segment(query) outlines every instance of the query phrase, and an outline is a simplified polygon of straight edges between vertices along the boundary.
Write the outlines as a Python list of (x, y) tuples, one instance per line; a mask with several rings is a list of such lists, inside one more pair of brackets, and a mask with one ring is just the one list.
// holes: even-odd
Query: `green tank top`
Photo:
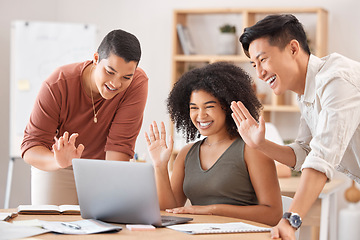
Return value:
[(205, 139), (197, 142), (192, 146), (187, 155), (185, 161), (185, 174), (183, 186), (183, 190), (188, 199), (191, 201), (192, 205), (228, 204), (245, 206), (246, 205), (257, 205), (258, 201), (250, 179), (248, 171), (244, 159), (244, 142), (241, 138), (237, 138), (221, 156), (217, 160), (212, 167), (207, 170), (202, 169), (199, 156), (201, 145)]

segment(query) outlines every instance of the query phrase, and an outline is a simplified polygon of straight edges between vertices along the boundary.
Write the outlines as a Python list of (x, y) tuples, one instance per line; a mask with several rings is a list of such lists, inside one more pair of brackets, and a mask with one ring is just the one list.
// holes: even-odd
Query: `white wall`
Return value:
[[(360, 62), (360, 33), (358, 26), (360, 19), (358, 12), (360, 8), (360, 2), (355, 0), (311, 0), (295, 1), (275, 0), (271, 1), (263, 0), (252, 1), (236, 0), (151, 0), (104, 0), (100, 1), (90, 0), (14, 0), (10, 1), (0, 0), (0, 79), (1, 83), (0, 94), (1, 115), (0, 122), (0, 135), (2, 139), (0, 146), (0, 208), (3, 204), (8, 163), (9, 135), (9, 96), (10, 22), (17, 19), (28, 20), (74, 22), (95, 24), (98, 28), (98, 43), (104, 35), (112, 29), (119, 28), (132, 32), (138, 37), (142, 45), (143, 55), (140, 65), (146, 72), (150, 78), (149, 85), (149, 96), (145, 113), (144, 123), (137, 142), (136, 150), (141, 154), (146, 153), (146, 145), (143, 136), (152, 120), (169, 122), (164, 102), (170, 89), (171, 73), (171, 44), (172, 10), (178, 8), (183, 8), (268, 7), (323, 7), (329, 11), (329, 52), (338, 52), (356, 60)], [(29, 177), (28, 166), (21, 161), (17, 161), (15, 167), (15, 177), (10, 207), (15, 207), (21, 203), (29, 203)], [(283, 121), (285, 127), (291, 128), (287, 121)], [(286, 131), (280, 133), (285, 136)]]

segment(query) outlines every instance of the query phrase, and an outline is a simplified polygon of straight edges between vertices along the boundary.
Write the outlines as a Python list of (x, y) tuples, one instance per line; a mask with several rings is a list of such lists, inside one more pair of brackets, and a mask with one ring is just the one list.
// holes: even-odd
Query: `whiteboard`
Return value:
[(59, 66), (75, 62), (79, 62), (91, 59), (96, 50), (96, 27), (92, 25), (76, 23), (43, 22), (35, 21), (19, 21), (11, 22), (11, 47), (10, 92), (10, 157), (18, 157), (21, 155), (20, 148), (24, 131), (34, 104), (34, 102), (40, 88), (41, 83)]

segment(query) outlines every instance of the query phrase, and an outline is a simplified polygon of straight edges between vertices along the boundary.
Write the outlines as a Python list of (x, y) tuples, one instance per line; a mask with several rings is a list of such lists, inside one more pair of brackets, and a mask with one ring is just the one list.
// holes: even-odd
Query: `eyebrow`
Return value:
[[(210, 101), (208, 101), (203, 104), (218, 103), (216, 101), (212, 100)], [(190, 101), (189, 105), (197, 105), (195, 103), (191, 103)]]
[[(113, 71), (117, 73), (118, 73), (114, 68), (108, 65), (109, 68)], [(135, 75), (133, 74), (128, 74), (123, 76), (130, 76), (128, 77)]]
[[(266, 53), (265, 52), (261, 52), (254, 58), (257, 59), (262, 55)], [(250, 63), (254, 63), (254, 61), (250, 61)]]
[(108, 65), (109, 68), (113, 71), (117, 73), (117, 71), (112, 67)]

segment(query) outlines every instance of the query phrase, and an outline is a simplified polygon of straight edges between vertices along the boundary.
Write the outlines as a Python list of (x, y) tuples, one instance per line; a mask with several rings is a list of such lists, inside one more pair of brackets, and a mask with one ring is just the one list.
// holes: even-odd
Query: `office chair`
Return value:
[[(282, 196), (282, 200), (283, 212), (284, 214), (289, 209), (292, 202), (293, 198), (285, 196)], [(299, 240), (300, 230), (300, 228), (295, 232), (295, 236), (297, 240)]]

